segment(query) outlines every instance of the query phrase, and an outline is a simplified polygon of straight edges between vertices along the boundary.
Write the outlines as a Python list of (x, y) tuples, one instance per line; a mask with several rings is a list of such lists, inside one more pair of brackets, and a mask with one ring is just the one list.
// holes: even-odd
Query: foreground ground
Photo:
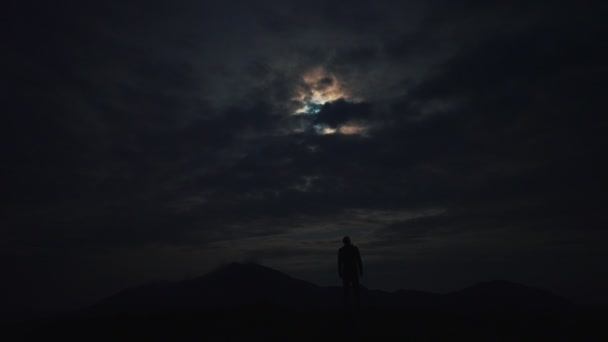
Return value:
[(346, 340), (383, 340), (393, 337), (399, 337), (403, 340), (417, 341), (438, 340), (474, 340), (511, 341), (530, 340), (575, 341), (608, 340), (603, 324), (608, 321), (604, 311), (586, 310), (564, 314), (546, 313), (487, 313), (465, 314), (429, 312), (413, 312), (365, 309), (357, 313), (346, 314), (342, 311), (334, 310), (300, 311), (286, 310), (261, 305), (226, 311), (186, 312), (131, 316), (89, 317), (65, 317), (49, 320), (22, 323), (4, 330), (14, 336), (11, 340), (43, 340), (54, 339), (88, 341), (93, 340), (184, 341), (199, 340), (234, 341), (243, 340), (297, 340), (302, 341), (323, 339)]

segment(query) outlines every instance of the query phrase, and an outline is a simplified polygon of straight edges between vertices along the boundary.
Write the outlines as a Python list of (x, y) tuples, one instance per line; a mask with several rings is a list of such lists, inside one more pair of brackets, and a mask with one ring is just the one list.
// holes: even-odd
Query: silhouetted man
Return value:
[(344, 300), (346, 309), (351, 306), (350, 289), (352, 285), (354, 292), (356, 307), (359, 308), (359, 276), (362, 276), (363, 271), (361, 257), (358, 249), (356, 246), (352, 245), (349, 237), (345, 236), (343, 239), (344, 246), (339, 249), (338, 263), (339, 275), (343, 279)]

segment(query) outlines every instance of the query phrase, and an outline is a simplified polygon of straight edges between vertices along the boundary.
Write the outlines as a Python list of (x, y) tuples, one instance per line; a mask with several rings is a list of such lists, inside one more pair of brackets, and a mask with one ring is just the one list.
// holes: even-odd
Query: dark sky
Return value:
[(370, 288), (448, 291), (489, 279), (504, 279), (544, 288), (583, 303), (608, 302), (606, 180), (606, 82), (608, 78), (607, 5), (602, 1), (467, 1), (461, 0), (351, 1), (172, 1), (83, 1), (68, 5), (45, 1), (3, 5), (3, 73), (0, 182), (0, 256), (2, 313), (51, 311), (86, 304), (124, 288), (161, 279), (175, 280), (198, 276), (228, 261), (255, 261), (321, 285), (338, 284), (336, 260), (342, 237), (347, 233), (361, 250), (366, 272), (362, 282)]

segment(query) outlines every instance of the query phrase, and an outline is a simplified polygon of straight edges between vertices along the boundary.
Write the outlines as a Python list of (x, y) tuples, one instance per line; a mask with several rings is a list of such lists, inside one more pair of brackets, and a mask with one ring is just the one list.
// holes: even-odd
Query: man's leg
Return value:
[(352, 279), (352, 284), (354, 292), (354, 297), (356, 311), (360, 309), (360, 287), (358, 275)]
[(350, 296), (350, 281), (347, 277), (343, 277), (343, 282), (344, 302), (344, 308), (347, 309), (349, 308)]

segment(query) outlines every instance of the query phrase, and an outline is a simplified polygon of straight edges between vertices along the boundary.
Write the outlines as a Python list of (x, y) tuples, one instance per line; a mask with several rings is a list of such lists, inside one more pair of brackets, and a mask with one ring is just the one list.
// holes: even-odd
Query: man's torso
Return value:
[(357, 261), (358, 255), (357, 257), (358, 252), (357, 247), (351, 245), (343, 246), (340, 250), (341, 257), (342, 263), (342, 267), (343, 277), (349, 278), (358, 277), (358, 266)]

